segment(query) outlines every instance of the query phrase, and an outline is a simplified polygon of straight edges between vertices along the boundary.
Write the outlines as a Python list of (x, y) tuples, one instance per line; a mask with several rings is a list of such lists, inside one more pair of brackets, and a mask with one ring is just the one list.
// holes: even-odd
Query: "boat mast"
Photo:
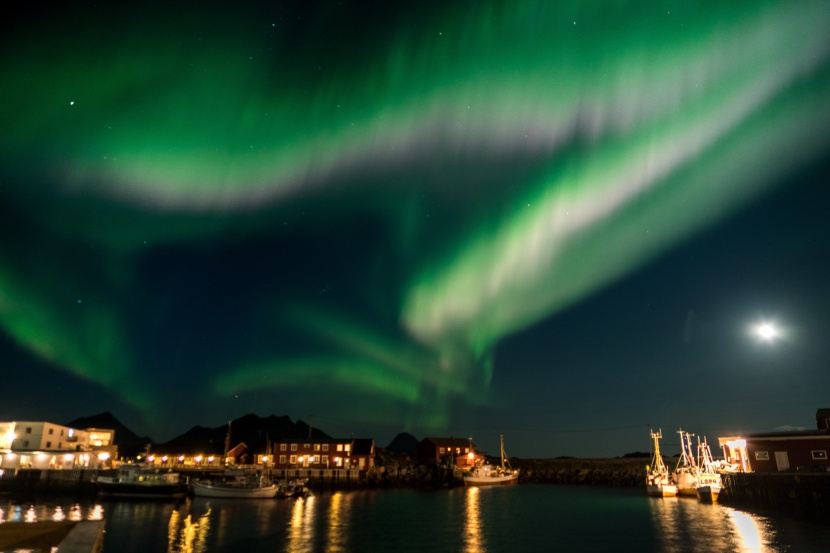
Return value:
[(501, 467), (503, 471), (505, 468), (505, 456), (504, 447), (503, 434), (500, 434), (500, 447), (501, 463)]
[(231, 429), (231, 422), (229, 419), (228, 428), (225, 439), (223, 459), (223, 464), (227, 465), (227, 460), (229, 449)]
[(664, 468), (661, 454), (659, 448), (659, 439), (662, 438), (662, 432), (661, 428), (656, 434), (650, 428), (650, 434), (654, 441), (654, 467), (657, 472), (663, 472)]

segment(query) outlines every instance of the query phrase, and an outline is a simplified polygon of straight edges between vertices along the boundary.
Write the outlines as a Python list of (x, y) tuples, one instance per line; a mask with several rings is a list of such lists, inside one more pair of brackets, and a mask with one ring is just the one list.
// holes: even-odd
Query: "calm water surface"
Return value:
[(224, 551), (305, 553), (310, 552), (465, 552), (469, 553), (539, 551), (734, 552), (830, 552), (830, 527), (821, 523), (747, 513), (719, 505), (709, 505), (687, 498), (658, 499), (646, 497), (644, 490), (522, 485), (508, 488), (461, 488), (431, 492), (410, 490), (330, 492), (295, 500), (219, 500), (196, 498), (175, 503), (139, 502), (101, 502), (94, 505), (0, 505), (0, 520), (49, 519), (59, 516), (86, 518), (104, 517), (106, 521), (105, 553), (128, 552), (212, 552)]

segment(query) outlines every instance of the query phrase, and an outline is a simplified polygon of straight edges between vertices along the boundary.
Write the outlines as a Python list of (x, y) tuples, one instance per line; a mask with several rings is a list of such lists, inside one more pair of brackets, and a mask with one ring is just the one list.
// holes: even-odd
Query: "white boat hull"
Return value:
[(695, 496), (698, 485), (698, 479), (696, 475), (692, 470), (687, 469), (685, 470), (678, 470), (675, 475), (675, 479), (677, 488), (677, 494), (684, 496)]
[(647, 485), (647, 495), (654, 497), (676, 497), (678, 493), (677, 487), (672, 484), (659, 484), (655, 485)]
[(698, 499), (705, 502), (709, 502), (713, 503), (718, 501), (717, 500), (721, 490), (721, 486), (716, 484), (710, 484), (708, 485), (703, 485), (698, 487), (696, 491)]
[(241, 498), (245, 499), (260, 498), (272, 498), (276, 497), (278, 490), (278, 486), (274, 484), (264, 486), (250, 487), (216, 484), (194, 481), (192, 484), (193, 494), (197, 497), (220, 498)]
[(487, 486), (510, 485), (514, 485), (518, 483), (518, 475), (516, 472), (515, 474), (487, 476), (464, 476), (464, 483), (468, 486)]

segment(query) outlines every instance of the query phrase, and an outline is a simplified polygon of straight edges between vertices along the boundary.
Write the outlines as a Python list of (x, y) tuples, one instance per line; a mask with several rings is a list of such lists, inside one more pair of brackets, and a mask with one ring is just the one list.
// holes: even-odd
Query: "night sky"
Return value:
[[(277, 1), (260, 3), (148, 2), (128, 9), (82, 2), (4, 16), (0, 46), (0, 420), (66, 421), (108, 410), (136, 433), (164, 442), (197, 424), (214, 427), (247, 413), (289, 415), (339, 437), (372, 437), (383, 447), (399, 432), (471, 438), (486, 451), (497, 452), (500, 432), (511, 456), (614, 456), (649, 448), (648, 424), (662, 428), (667, 454), (677, 450), (677, 428), (707, 437), (717, 451), (717, 435), (814, 427), (815, 409), (830, 406), (830, 6), (829, 2), (333, 1)], [(765, 320), (779, 329), (776, 338), (764, 341), (749, 330)]]

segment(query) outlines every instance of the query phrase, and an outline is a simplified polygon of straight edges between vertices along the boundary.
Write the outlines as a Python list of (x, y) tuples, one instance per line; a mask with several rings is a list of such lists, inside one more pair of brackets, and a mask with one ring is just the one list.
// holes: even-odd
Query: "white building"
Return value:
[(52, 423), (40, 421), (0, 422), (0, 469), (19, 468), (96, 468), (103, 462), (114, 456), (114, 447), (112, 443), (115, 431), (98, 429), (80, 430)]

